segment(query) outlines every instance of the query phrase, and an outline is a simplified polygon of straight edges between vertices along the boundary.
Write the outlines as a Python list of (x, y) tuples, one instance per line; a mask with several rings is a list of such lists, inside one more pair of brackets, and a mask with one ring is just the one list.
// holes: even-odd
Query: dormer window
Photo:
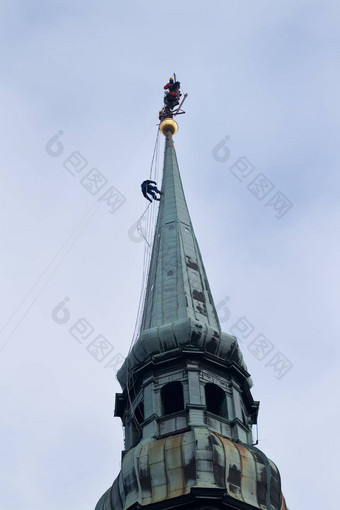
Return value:
[(220, 387), (215, 384), (207, 383), (205, 386), (205, 392), (207, 411), (216, 415), (220, 416), (224, 418), (228, 418), (227, 408), (227, 404), (225, 392)]
[(164, 415), (170, 414), (184, 410), (184, 402), (183, 387), (181, 382), (175, 381), (176, 382), (171, 382), (162, 387), (161, 392), (162, 410)]

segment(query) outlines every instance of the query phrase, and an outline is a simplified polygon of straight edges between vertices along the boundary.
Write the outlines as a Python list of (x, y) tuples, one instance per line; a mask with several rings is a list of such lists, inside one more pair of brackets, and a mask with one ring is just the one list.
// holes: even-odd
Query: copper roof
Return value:
[(205, 428), (195, 427), (190, 431), (160, 439), (149, 440), (140, 444), (126, 453), (123, 459), (120, 473), (113, 485), (102, 497), (94, 510), (125, 510), (136, 504), (144, 506), (187, 495), (198, 489), (224, 489), (221, 493), (221, 498), (249, 505), (253, 508), (268, 510), (286, 510), (286, 504), (281, 492), (280, 474), (275, 464), (266, 457), (264, 453), (252, 446), (234, 442)]

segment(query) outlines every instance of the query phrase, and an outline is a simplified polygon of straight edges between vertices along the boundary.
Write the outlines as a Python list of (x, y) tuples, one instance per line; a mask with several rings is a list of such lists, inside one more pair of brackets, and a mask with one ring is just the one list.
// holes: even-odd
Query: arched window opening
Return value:
[(167, 384), (161, 388), (161, 398), (162, 402), (163, 414), (165, 415), (177, 412), (184, 410), (184, 402), (183, 387), (181, 382), (176, 381)]
[(205, 391), (207, 411), (222, 417), (226, 418), (228, 417), (227, 412), (227, 404), (225, 392), (217, 385), (208, 382), (205, 386)]

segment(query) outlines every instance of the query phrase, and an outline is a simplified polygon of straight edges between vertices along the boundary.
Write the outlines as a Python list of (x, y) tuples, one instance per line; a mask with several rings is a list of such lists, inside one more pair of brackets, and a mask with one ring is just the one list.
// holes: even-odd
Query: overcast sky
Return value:
[[(339, 278), (339, 35), (340, 5), (337, 1), (289, 0), (238, 0), (182, 2), (60, 0), (56, 2), (14, 0), (1, 2), (0, 21), (0, 124), (2, 148), (0, 184), (1, 296), (0, 320), (1, 408), (1, 510), (91, 510), (119, 472), (123, 435), (120, 419), (113, 417), (114, 394), (121, 390), (115, 376), (116, 366), (127, 353), (133, 334), (141, 288), (144, 247), (133, 226), (146, 207), (139, 184), (148, 177), (157, 129), (157, 113), (162, 104), (163, 86), (175, 70), (188, 97), (175, 143), (189, 209), (224, 331), (231, 332), (245, 319), (251, 331), (240, 344), (254, 383), (253, 397), (261, 401), (259, 416), (259, 446), (280, 468), (284, 493), (290, 510), (338, 509), (338, 448), (339, 328), (338, 296)], [(94, 342), (101, 335), (107, 340), (108, 354), (99, 361)], [(256, 340), (266, 337), (268, 352), (256, 355)], [(276, 371), (275, 356), (284, 356), (288, 372)], [(109, 193), (116, 193), (116, 211), (110, 212)], [(101, 189), (93, 188), (93, 174), (99, 178)]]

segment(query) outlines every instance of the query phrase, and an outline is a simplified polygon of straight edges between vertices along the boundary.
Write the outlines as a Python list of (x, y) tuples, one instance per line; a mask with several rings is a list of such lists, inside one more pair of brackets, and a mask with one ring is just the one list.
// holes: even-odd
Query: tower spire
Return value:
[(197, 241), (194, 233), (184, 193), (172, 136), (167, 133), (165, 147), (162, 189), (163, 193), (160, 204), (147, 286), (141, 330), (145, 330), (184, 319), (198, 320), (219, 331), (220, 326)]
[(160, 128), (165, 136), (165, 146), (163, 172), (162, 195), (157, 219), (140, 331), (136, 342), (117, 375), (120, 383), (124, 389), (135, 372), (149, 365), (153, 356), (183, 348), (200, 351), (219, 358), (224, 363), (233, 363), (242, 374), (250, 387), (250, 379), (236, 338), (221, 331), (220, 325), (198, 244), (191, 221), (182, 184), (172, 135), (177, 129), (173, 127), (176, 123), (171, 119), (167, 119), (161, 123)]
[(98, 502), (95, 510), (165, 510), (176, 507), (180, 510), (210, 508), (218, 510), (287, 510), (281, 491), (280, 475), (276, 465), (254, 446), (252, 427), (257, 421), (259, 403), (252, 398), (250, 377), (245, 365), (236, 338), (221, 331), (200, 251), (193, 229), (184, 193), (172, 137), (178, 127), (171, 117), (162, 120), (160, 128), (165, 136), (165, 148), (162, 191), (155, 232), (142, 319), (139, 335), (117, 375), (123, 392), (116, 394), (115, 416), (121, 417), (124, 426), (125, 440), (121, 471), (111, 487)]

